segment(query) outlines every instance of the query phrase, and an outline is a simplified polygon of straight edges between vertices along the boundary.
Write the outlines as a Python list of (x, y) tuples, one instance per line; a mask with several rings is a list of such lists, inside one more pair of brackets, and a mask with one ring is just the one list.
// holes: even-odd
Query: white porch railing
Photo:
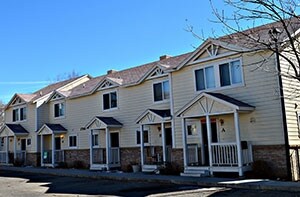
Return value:
[[(237, 144), (235, 143), (213, 143), (211, 144), (212, 148), (212, 165), (217, 166), (237, 166), (238, 164)], [(253, 161), (252, 156), (252, 148), (251, 144), (247, 143), (247, 145), (243, 145), (246, 147), (242, 147), (243, 163), (243, 165), (247, 165), (251, 163)]]
[(95, 164), (105, 164), (106, 162), (105, 149), (103, 148), (93, 148), (92, 151), (92, 163)]
[(16, 159), (23, 163), (25, 163), (26, 159), (26, 151), (24, 150), (20, 150), (16, 151)]
[(5, 151), (0, 151), (0, 163), (8, 163), (7, 160), (8, 156), (7, 158), (7, 152)]
[[(43, 163), (46, 164), (51, 164), (52, 162), (52, 150), (44, 150), (42, 155)], [(54, 155), (54, 163), (64, 162), (64, 151), (62, 150), (55, 150)]]
[(110, 153), (111, 157), (110, 158), (110, 164), (120, 164), (120, 148), (118, 147), (113, 147), (111, 148), (110, 149)]
[(55, 158), (54, 163), (57, 163), (64, 162), (64, 150), (55, 150), (54, 157)]

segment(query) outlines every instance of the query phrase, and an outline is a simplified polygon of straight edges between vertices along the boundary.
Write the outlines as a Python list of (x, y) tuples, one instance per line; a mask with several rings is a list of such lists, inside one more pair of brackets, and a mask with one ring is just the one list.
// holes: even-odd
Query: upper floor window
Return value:
[(117, 106), (117, 93), (115, 92), (111, 92), (109, 93), (103, 94), (103, 109), (106, 110), (110, 109), (118, 107)]
[(206, 89), (213, 88), (215, 87), (215, 78), (214, 67), (212, 66), (210, 66), (208, 67), (196, 70), (195, 72), (196, 84), (196, 90), (198, 91)]
[(19, 121), (23, 121), (27, 119), (27, 108), (25, 107), (19, 107), (21, 108), (17, 108), (13, 109), (13, 115), (12, 113), (13, 117), (13, 122)]
[(54, 116), (55, 118), (59, 117), (63, 117), (65, 114), (65, 104), (63, 103), (55, 103), (54, 106)]
[(165, 81), (161, 82), (153, 84), (154, 101), (156, 102), (159, 101), (168, 100), (170, 97), (170, 92), (169, 81)]
[(220, 64), (217, 64), (203, 68), (195, 70), (195, 81), (196, 91), (199, 91), (212, 88), (229, 86), (242, 83), (242, 72), (240, 60), (237, 60), (233, 61)]
[(220, 79), (220, 84), (222, 87), (225, 86), (242, 83), (241, 69), (240, 62), (238, 59), (237, 61), (233, 61), (231, 62), (219, 65)]

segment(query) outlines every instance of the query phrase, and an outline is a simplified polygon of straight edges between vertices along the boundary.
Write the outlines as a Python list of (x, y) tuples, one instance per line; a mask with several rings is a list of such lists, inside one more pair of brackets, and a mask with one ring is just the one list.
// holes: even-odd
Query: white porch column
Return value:
[(14, 159), (18, 158), (17, 157), (17, 151), (16, 153), (17, 147), (17, 140), (15, 134), (14, 137)]
[(239, 115), (237, 110), (235, 110), (234, 115), (234, 120), (236, 136), (237, 149), (238, 163), (239, 176), (243, 176), (243, 171), (242, 166), (243, 168), (242, 157), (242, 149), (241, 145), (240, 128), (239, 119)]
[(186, 126), (186, 122), (185, 118), (182, 118), (182, 140), (183, 150), (184, 164), (184, 168), (188, 166), (188, 160), (187, 155), (188, 157), (187, 148), (187, 141)]
[(105, 129), (106, 133), (106, 160), (107, 170), (109, 170), (110, 158), (110, 135), (109, 128), (107, 128)]
[(93, 146), (92, 141), (93, 135), (93, 131), (94, 130), (90, 129), (89, 144), (90, 142), (90, 169), (92, 167), (93, 163)]
[(206, 120), (207, 130), (208, 144), (209, 158), (210, 174), (213, 175), (212, 168), (212, 149), (211, 145), (212, 139), (211, 122), (210, 117), (209, 115), (206, 115)]
[(143, 135), (144, 137), (143, 125), (140, 125), (140, 144), (141, 158), (141, 166), (143, 169), (144, 161), (144, 139)]
[(163, 158), (163, 162), (165, 163), (167, 159), (166, 156), (166, 147), (165, 132), (165, 126), (163, 122), (161, 124), (162, 140), (162, 144)]
[(40, 149), (41, 153), (41, 166), (45, 165), (43, 163), (44, 153), (43, 155), (44, 149), (43, 145), (44, 147), (44, 142), (43, 135), (41, 135), (41, 151)]
[(55, 165), (55, 137), (54, 133), (51, 134), (52, 144), (52, 167), (56, 166)]
[(9, 162), (9, 138), (10, 137), (6, 136), (6, 164), (10, 163)]

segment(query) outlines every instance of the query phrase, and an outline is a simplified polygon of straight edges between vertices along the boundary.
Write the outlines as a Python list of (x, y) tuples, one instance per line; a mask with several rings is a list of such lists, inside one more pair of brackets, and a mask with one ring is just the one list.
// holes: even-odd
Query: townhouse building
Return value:
[[(157, 61), (120, 71), (110, 70), (104, 75), (93, 78), (87, 75), (48, 86), (32, 94), (16, 94), (6, 106), (4, 127), (0, 130), (1, 144), (0, 161), (8, 164), (21, 157), (27, 165), (55, 167), (64, 163), (71, 167), (79, 162), (93, 170), (108, 170), (116, 168), (127, 170), (130, 164), (139, 163), (143, 172), (158, 172), (167, 162), (177, 166), (183, 176), (196, 176), (211, 175), (218, 172), (234, 172), (242, 176), (248, 171), (253, 170), (253, 164), (263, 161), (268, 167), (268, 171), (277, 177), (299, 179), (299, 128), (298, 97), (288, 97), (297, 87), (298, 81), (282, 75), (278, 75), (278, 71), (289, 74), (290, 70), (286, 60), (244, 35), (250, 34), (266, 42), (270, 39), (268, 33), (271, 28), (280, 28), (280, 23), (273, 23), (214, 39), (208, 39), (192, 52), (172, 57), (164, 55)], [(291, 29), (296, 33), (300, 26), (296, 21)], [(280, 40), (284, 40), (287, 35), (283, 32), (280, 36)]]

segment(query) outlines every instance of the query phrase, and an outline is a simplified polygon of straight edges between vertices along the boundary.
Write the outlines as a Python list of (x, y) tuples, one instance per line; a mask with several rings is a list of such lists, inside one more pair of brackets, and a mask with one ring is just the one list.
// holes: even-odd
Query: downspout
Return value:
[(176, 145), (175, 141), (176, 143), (175, 136), (175, 121), (174, 108), (173, 91), (173, 85), (172, 74), (170, 71), (168, 74), (170, 90), (170, 106), (171, 118), (171, 122), (172, 138), (172, 148), (176, 148), (175, 143)]
[(286, 158), (287, 168), (287, 175), (289, 180), (292, 180), (291, 165), (289, 154), (290, 154), (289, 146), (289, 142), (287, 126), (286, 114), (284, 98), (283, 86), (281, 74), (281, 70), (280, 63), (278, 47), (277, 42), (275, 42), (276, 58), (277, 69), (279, 76), (278, 75), (279, 85), (279, 89), (281, 105), (282, 114), (283, 126), (284, 135), (285, 145)]

